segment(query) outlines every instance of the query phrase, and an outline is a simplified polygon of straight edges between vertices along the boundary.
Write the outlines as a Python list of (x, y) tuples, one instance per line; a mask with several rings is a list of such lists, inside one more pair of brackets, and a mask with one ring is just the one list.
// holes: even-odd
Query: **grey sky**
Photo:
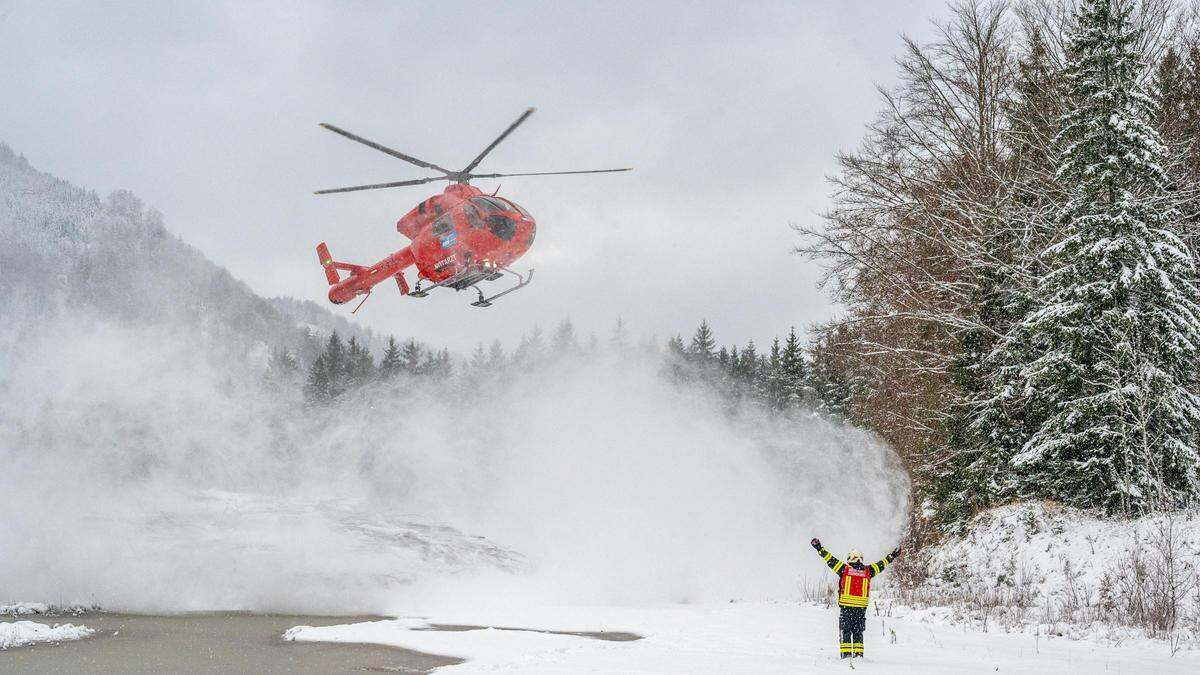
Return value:
[(636, 337), (688, 333), (706, 316), (723, 342), (757, 341), (828, 318), (832, 307), (815, 285), (819, 270), (789, 252), (796, 239), (788, 223), (811, 223), (826, 204), (834, 151), (854, 148), (879, 104), (872, 86), (893, 80), (900, 32), (926, 37), (930, 18), (943, 13), (943, 0), (915, 2), (679, 3), (656, 2), (362, 3), (68, 3), (0, 0), (0, 138), (44, 170), (102, 193), (127, 187), (164, 213), (168, 226), (264, 295), (286, 294), (325, 302), (326, 285), (312, 248), (325, 239), (338, 259), (370, 264), (407, 243), (393, 228), (400, 215), (445, 184), (317, 197), (312, 189), (420, 177), (423, 171), (319, 129), (316, 122), (330, 122), (437, 164), (462, 166), (530, 104), (539, 111), (483, 163), (485, 171), (540, 171), (634, 166), (630, 174), (502, 179), (502, 192), (532, 212), (539, 226), (536, 246), (517, 266), (537, 268), (536, 283), (485, 311), (468, 306), (469, 296), (442, 290), (423, 300), (407, 299), (383, 285), (359, 313), (359, 320), (379, 330), (464, 350), (497, 336), (509, 344), (536, 322), (548, 330), (568, 316), (581, 332), (606, 336), (620, 314)]

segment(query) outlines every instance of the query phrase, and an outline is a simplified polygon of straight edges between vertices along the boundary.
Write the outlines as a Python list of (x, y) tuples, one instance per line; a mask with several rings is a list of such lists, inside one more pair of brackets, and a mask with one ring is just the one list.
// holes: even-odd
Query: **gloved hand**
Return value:
[(819, 539), (820, 538), (813, 538), (810, 542), (811, 546), (815, 549), (820, 549), (821, 547), (821, 543)]
[(892, 554), (891, 554), (893, 558), (899, 557), (902, 552), (902, 548), (898, 546), (893, 550)]

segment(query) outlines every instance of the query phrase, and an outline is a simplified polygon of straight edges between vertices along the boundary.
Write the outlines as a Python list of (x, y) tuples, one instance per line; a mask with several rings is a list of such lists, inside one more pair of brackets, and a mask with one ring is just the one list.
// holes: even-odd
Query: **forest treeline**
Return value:
[(356, 337), (346, 340), (334, 331), (307, 364), (285, 347), (272, 350), (266, 376), (271, 385), (301, 389), (308, 404), (326, 404), (360, 388), (403, 378), (425, 379), (467, 388), (484, 384), (515, 370), (523, 372), (553, 365), (565, 359), (579, 359), (605, 355), (621, 359), (650, 358), (659, 364), (664, 375), (684, 386), (707, 388), (721, 397), (731, 412), (742, 406), (756, 406), (765, 411), (782, 414), (820, 414), (839, 417), (846, 413), (852, 386), (816, 352), (805, 346), (793, 327), (784, 338), (775, 338), (762, 353), (752, 340), (743, 345), (720, 345), (707, 321), (702, 321), (688, 340), (677, 334), (662, 345), (652, 340), (633, 342), (624, 323), (619, 318), (608, 339), (600, 342), (594, 335), (580, 341), (570, 320), (562, 320), (549, 336), (536, 325), (510, 353), (498, 340), (478, 345), (469, 357), (455, 361), (447, 349), (430, 347), (412, 340), (400, 342), (389, 336), (378, 361)]
[(1200, 327), (1196, 272), (1200, 226), (1200, 29), (1194, 7), (1169, 0), (1033, 0), (1006, 2), (953, 2), (928, 43), (904, 38), (896, 86), (881, 89), (882, 107), (857, 150), (839, 155), (840, 171), (831, 178), (834, 204), (818, 225), (800, 226), (798, 252), (825, 265), (824, 287), (846, 311), (817, 330), (816, 344), (842, 380), (854, 383), (844, 412), (851, 421), (879, 432), (897, 449), (913, 476), (917, 500), (915, 535), (955, 524), (983, 508), (1020, 499), (1048, 499), (1120, 516), (1192, 506), (1198, 492), (1200, 409), (1196, 383)]

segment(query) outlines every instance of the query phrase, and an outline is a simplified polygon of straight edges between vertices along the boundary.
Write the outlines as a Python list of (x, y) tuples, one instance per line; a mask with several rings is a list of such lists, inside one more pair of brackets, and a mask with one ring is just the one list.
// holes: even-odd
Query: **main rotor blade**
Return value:
[(459, 173), (468, 174), (500, 143), (531, 115), (535, 112), (536, 108), (530, 107), (513, 123), (475, 158), (468, 166)]
[(509, 173), (481, 174), (471, 174), (467, 178), (497, 178), (502, 177), (525, 176), (560, 175), (601, 173), (630, 171), (633, 168), (617, 168), (615, 169), (591, 170), (567, 171), (543, 172)]
[(313, 194), (326, 194), (347, 192), (376, 189), (418, 185), (440, 180), (446, 180), (446, 177), (431, 177), (419, 179), (375, 184), (362, 185), (333, 189), (317, 190)]
[(428, 162), (413, 157), (379, 144), (327, 123), (321, 123), (318, 125), (342, 136), (392, 156), (420, 167), (439, 171), (448, 174), (452, 174), (454, 172)]

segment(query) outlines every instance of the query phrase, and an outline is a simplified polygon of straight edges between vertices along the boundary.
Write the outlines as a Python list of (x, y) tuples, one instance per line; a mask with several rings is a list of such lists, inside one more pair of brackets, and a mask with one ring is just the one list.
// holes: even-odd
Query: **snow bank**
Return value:
[(73, 604), (62, 606), (52, 604), (33, 602), (14, 602), (0, 605), (0, 616), (11, 616), (57, 614), (73, 614), (77, 615), (86, 612), (93, 612), (100, 611), (100, 607), (92, 605)]
[(78, 626), (71, 624), (57, 624), (53, 626), (30, 621), (17, 621), (15, 622), (0, 622), (0, 650), (33, 644), (50, 642), (55, 643), (86, 638), (92, 636), (95, 631), (82, 625)]
[(0, 616), (12, 616), (36, 614), (45, 614), (51, 612), (51, 606), (45, 603), (15, 602), (16, 603), (0, 604)]
[[(902, 602), (924, 608), (942, 606), (940, 612), (898, 607), (892, 613), (935, 621), (958, 620), (1010, 630), (1062, 633), (1080, 636), (1103, 634), (1125, 637), (1120, 628), (1139, 627), (1157, 637), (1190, 639), (1200, 626), (1200, 586), (1195, 575), (1200, 568), (1200, 515), (1196, 511), (1126, 520), (1103, 519), (1094, 514), (1049, 503), (1025, 503), (999, 507), (980, 514), (960, 533), (920, 552), (902, 572), (911, 583), (898, 595)], [(1176, 615), (1155, 617), (1156, 604), (1164, 613), (1173, 607)]]

